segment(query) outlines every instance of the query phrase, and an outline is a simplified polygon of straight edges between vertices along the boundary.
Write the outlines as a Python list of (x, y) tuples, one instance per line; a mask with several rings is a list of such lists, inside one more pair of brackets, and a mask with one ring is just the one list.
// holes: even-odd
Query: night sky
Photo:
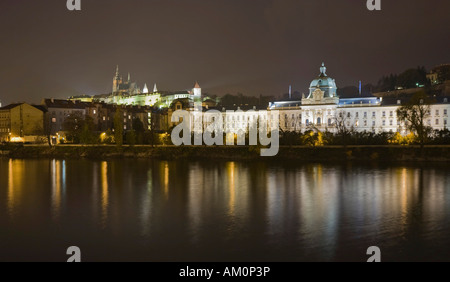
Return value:
[(151, 89), (156, 81), (160, 90), (187, 90), (198, 80), (204, 92), (219, 94), (242, 92), (247, 95), (278, 95), (286, 92), (290, 83), (295, 91), (306, 92), (311, 80), (319, 74), (320, 64), (324, 61), (328, 69), (327, 73), (336, 80), (338, 87), (358, 84), (359, 79), (366, 83), (376, 83), (379, 77), (385, 74), (400, 72), (408, 68), (423, 65), (428, 69), (442, 63), (450, 63), (450, 0), (382, 0), (382, 11), (367, 11), (366, 0), (107, 0), (81, 0), (83, 11), (67, 11), (66, 0), (0, 0), (0, 86), (0, 100), (4, 105), (18, 101), (38, 102), (44, 97), (65, 98), (71, 95), (107, 93), (111, 91), (113, 74), (118, 63), (125, 78), (128, 70), (142, 88), (145, 81)]

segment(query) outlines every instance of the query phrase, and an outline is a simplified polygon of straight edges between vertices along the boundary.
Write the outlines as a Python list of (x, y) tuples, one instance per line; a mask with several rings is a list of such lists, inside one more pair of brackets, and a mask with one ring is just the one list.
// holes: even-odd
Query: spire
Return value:
[(116, 69), (115, 77), (118, 78), (120, 74), (119, 73), (119, 67), (117, 64)]
[(194, 86), (194, 88), (200, 88), (198, 81), (197, 80)]
[(157, 93), (158, 91), (156, 83), (154, 84), (153, 93)]
[(143, 89), (143, 93), (146, 94), (148, 94), (149, 90), (148, 92), (148, 88), (146, 82)]
[(128, 82), (132, 81), (131, 80), (131, 77), (129, 71), (128, 73)]
[(324, 74), (322, 75), (326, 76), (326, 68), (323, 62), (322, 65), (320, 69), (321, 75)]

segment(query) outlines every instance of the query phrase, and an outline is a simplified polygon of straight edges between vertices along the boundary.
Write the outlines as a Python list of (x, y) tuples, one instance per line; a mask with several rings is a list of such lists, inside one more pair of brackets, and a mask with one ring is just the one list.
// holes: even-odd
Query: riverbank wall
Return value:
[(260, 147), (254, 146), (158, 146), (124, 146), (120, 147), (108, 145), (60, 145), (51, 147), (47, 145), (37, 146), (33, 145), (17, 146), (0, 146), (0, 156), (6, 158), (41, 158), (74, 159), (84, 158), (93, 159), (132, 158), (151, 158), (172, 160), (181, 159), (214, 159), (237, 160), (271, 160), (269, 159), (308, 161), (341, 161), (345, 160), (368, 161), (429, 161), (450, 162), (450, 146), (426, 146), (422, 149), (418, 146), (329, 146), (317, 147), (295, 146), (281, 146), (277, 155), (272, 157), (260, 157)]

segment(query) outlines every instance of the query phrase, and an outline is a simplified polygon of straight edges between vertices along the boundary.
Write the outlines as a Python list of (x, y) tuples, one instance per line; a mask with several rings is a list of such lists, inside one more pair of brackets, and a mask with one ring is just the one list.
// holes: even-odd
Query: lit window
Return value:
[(93, 112), (94, 116), (96, 114), (96, 110), (94, 108)]
[(56, 118), (52, 118), (52, 123), (56, 123)]
[(103, 121), (107, 120), (106, 119), (105, 115), (104, 117), (103, 115)]
[(400, 105), (401, 104), (401, 100), (397, 100), (397, 104)]

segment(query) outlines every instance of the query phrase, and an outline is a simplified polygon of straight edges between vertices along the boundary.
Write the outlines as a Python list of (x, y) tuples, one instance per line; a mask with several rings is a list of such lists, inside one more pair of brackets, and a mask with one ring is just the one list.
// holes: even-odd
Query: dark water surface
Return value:
[(18, 160), (0, 159), (0, 261), (67, 261), (66, 249), (70, 246), (81, 247), (82, 261), (367, 261), (366, 249), (370, 246), (377, 246), (381, 249), (383, 261), (450, 261), (450, 173), (446, 165), (383, 165), (275, 163), (213, 162), (138, 160), (91, 161), (85, 160)]

